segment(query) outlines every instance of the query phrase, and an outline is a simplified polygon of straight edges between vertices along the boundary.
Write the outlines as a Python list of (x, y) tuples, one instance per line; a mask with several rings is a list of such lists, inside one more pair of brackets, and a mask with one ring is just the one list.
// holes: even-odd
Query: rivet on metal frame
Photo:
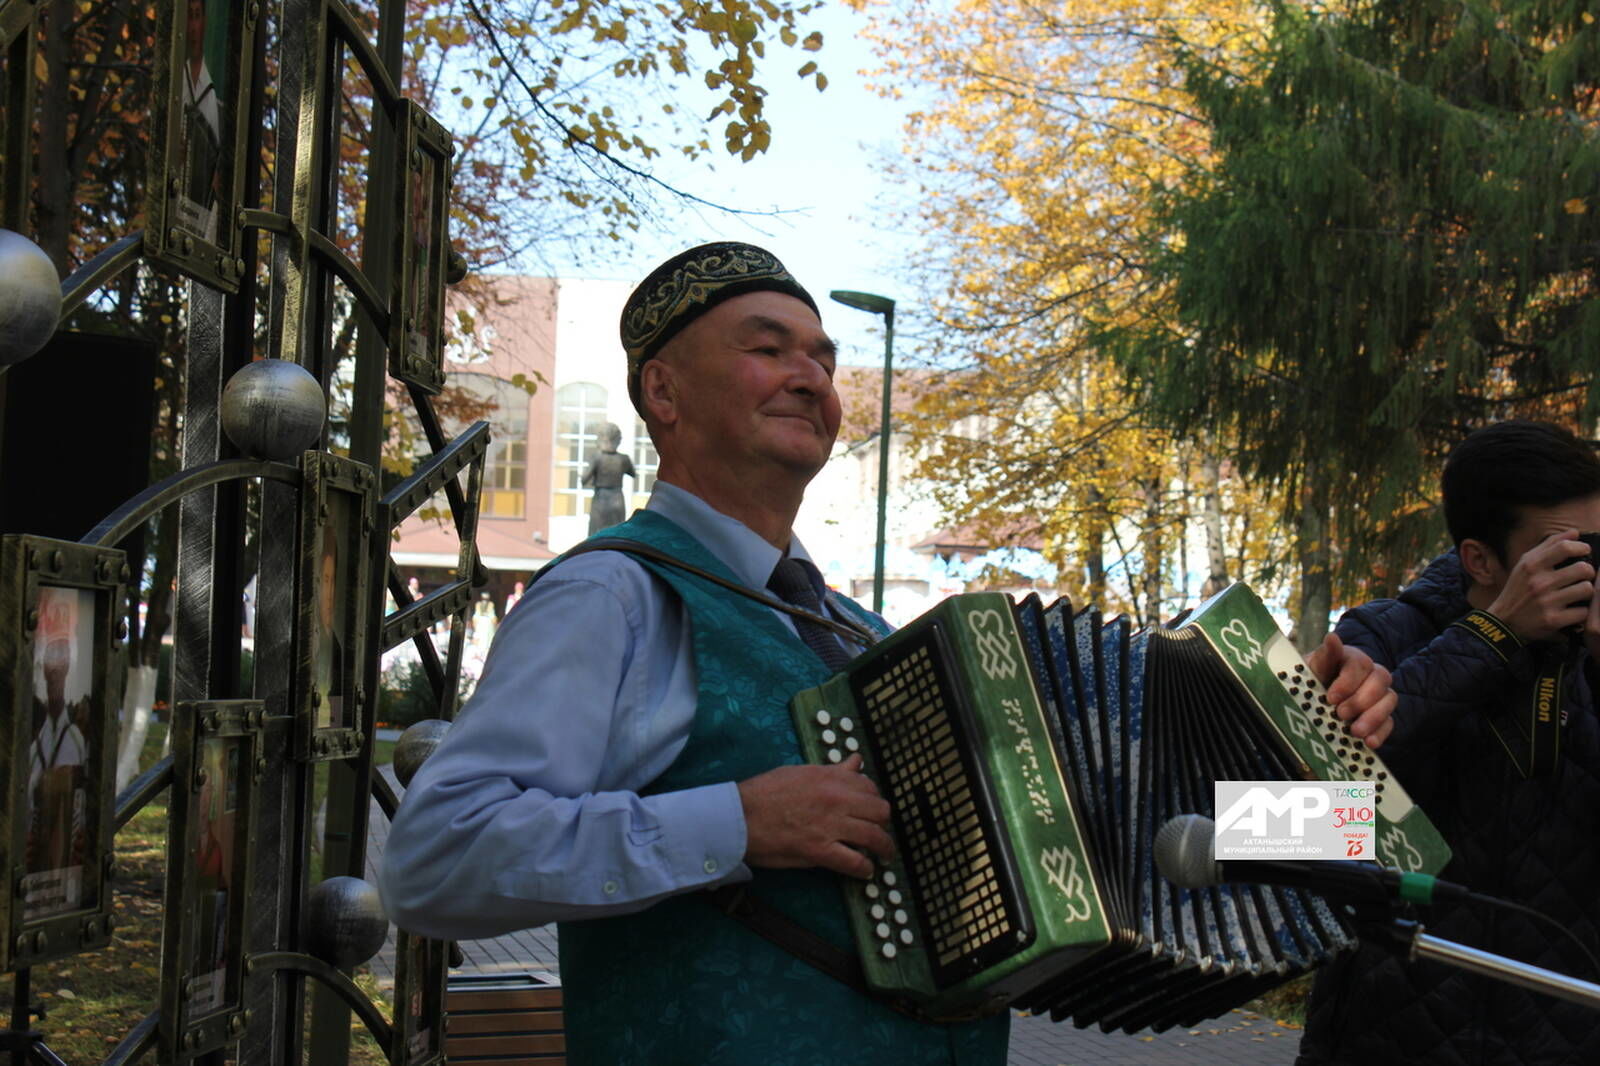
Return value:
[(167, 243), (172, 246), (178, 246), (180, 243), (180, 234), (178, 229), (174, 227), (168, 229), (167, 239)]
[(208, 780), (208, 775), (206, 770), (202, 769), (196, 772), (195, 777), (194, 790), (199, 791), (204, 787)]
[(217, 732), (220, 727), (220, 720), (219, 715), (215, 712), (208, 712), (204, 718), (204, 725), (207, 732)]
[(192, 250), (192, 240), (189, 235), (183, 234), (180, 241), (181, 249), (184, 254), (189, 254)]
[(39, 931), (34, 934), (33, 943), (33, 949), (35, 954), (43, 954), (47, 951), (49, 944), (48, 937), (44, 931)]
[(103, 918), (102, 924), (104, 935), (111, 936), (116, 926), (115, 917), (108, 915)]
[(116, 637), (119, 642), (127, 639), (128, 635), (128, 625), (125, 618), (119, 621), (116, 633)]
[(320, 707), (322, 700), (322, 695), (320, 690), (313, 689), (311, 695), (311, 699), (310, 701), (313, 708)]
[(245, 268), (245, 264), (242, 257), (236, 257), (234, 261), (234, 270), (235, 274), (242, 275)]
[(39, 622), (39, 612), (35, 609), (30, 609), (25, 620), (26, 627), (29, 632), (37, 629)]
[(258, 782), (264, 779), (268, 766), (268, 761), (264, 756), (257, 759), (255, 765), (255, 778)]
[(51, 554), (50, 566), (52, 570), (59, 571), (65, 566), (65, 554), (60, 550), (56, 550)]
[(231, 273), (233, 259), (225, 254), (219, 254), (217, 258), (217, 267), (218, 271), (221, 275), (226, 276)]
[[(169, 184), (168, 196), (175, 197), (181, 195), (182, 185), (180, 179), (174, 177)], [(175, 229), (171, 233), (176, 234)]]
[(121, 582), (125, 583), (129, 581), (131, 576), (131, 569), (124, 563), (119, 572), (119, 578)]

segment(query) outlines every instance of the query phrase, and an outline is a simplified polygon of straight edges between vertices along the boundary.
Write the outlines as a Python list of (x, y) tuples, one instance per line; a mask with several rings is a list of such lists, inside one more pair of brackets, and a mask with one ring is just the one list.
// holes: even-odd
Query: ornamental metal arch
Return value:
[[(395, 1010), (389, 1020), (349, 975), (384, 931), (363, 876), (370, 804), (392, 816), (396, 795), (372, 766), (380, 656), (413, 641), (443, 720), (453, 718), (472, 589), (485, 578), (473, 544), (489, 434), (483, 421), (449, 441), (431, 400), (440, 391), (444, 286), (466, 272), (446, 239), (452, 144), (443, 126), (400, 93), (405, 2), (373, 0), (360, 12), (341, 0), (157, 0), (142, 228), (105, 242), (60, 284), (62, 316), (90, 305), (130, 270), (157, 269), (188, 278), (180, 469), (134, 493), (76, 540), (24, 530), (0, 537), (0, 664), (9, 711), (0, 727), (0, 841), (9, 882), (0, 902), (0, 968), (12, 974), (12, 1019), (0, 1042), (15, 1062), (59, 1063), (46, 1029), (33, 1026), (32, 967), (97, 950), (113, 937), (115, 834), (160, 796), (167, 799), (167, 865), (158, 999), (102, 1060), (107, 1064), (346, 1062), (352, 1014), (397, 1066), (443, 1061), (443, 990), (450, 945), (400, 937)], [(127, 653), (128, 543), (154, 514), (178, 511), (171, 753), (114, 796), (117, 714)], [(69, 133), (35, 121), (44, 0), (0, 0), (0, 227), (27, 235), (34, 199), (53, 195), (32, 170), (39, 141)], [(393, 529), (428, 500), (444, 496), (461, 543), (456, 579), (413, 602), (390, 557)], [(356, 255), (339, 242), (340, 80), (359, 76), (372, 100), (363, 214)], [(381, 463), (385, 398), (394, 381), (407, 395), (432, 454), (410, 477), (386, 485)], [(242, 683), (239, 589), (247, 530), (258, 554), (253, 679)], [(337, 449), (322, 414), (332, 388), (349, 388), (348, 445)], [(353, 373), (338, 381), (332, 334), (345, 325), (356, 331)], [(451, 626), (443, 657), (429, 634), (442, 621)], [(262, 129), (277, 131), (270, 169), (263, 159)], [(311, 809), (317, 788), (326, 790), (325, 822)], [(319, 835), (320, 869), (308, 861), (310, 835)], [(0, 467), (35, 459), (7, 450)]]

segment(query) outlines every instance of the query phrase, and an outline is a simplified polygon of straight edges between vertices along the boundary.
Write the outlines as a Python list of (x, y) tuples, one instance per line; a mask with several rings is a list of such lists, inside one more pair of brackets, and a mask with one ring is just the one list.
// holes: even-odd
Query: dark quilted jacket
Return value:
[[(1563, 704), (1568, 714), (1559, 769), (1551, 776), (1524, 780), (1486, 724), (1483, 708), (1527, 700), (1537, 668), (1532, 651), (1522, 650), (1506, 665), (1477, 637), (1449, 624), (1469, 611), (1459, 562), (1453, 552), (1437, 559), (1398, 599), (1377, 601), (1348, 612), (1337, 625), (1337, 635), (1391, 669), (1399, 702), (1394, 733), (1380, 754), (1442, 832), (1454, 852), (1443, 878), (1534, 908), (1558, 920), (1600, 955), (1600, 731), (1588, 664), (1570, 671)], [(1318, 975), (1299, 1063), (1356, 1066), (1389, 1063), (1600, 1066), (1600, 1013), (1434, 963), (1403, 964), (1378, 949), (1365, 947)], [(1472, 906), (1425, 908), (1417, 914), (1430, 934), (1600, 983), (1590, 963), (1560, 934), (1523, 916)]]

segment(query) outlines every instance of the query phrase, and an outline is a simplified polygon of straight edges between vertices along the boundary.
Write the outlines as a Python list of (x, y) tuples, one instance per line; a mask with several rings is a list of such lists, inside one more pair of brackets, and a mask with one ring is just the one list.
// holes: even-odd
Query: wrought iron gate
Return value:
[[(79, 538), (16, 532), (0, 540), (0, 666), (7, 702), (0, 728), (0, 842), (9, 883), (0, 897), (0, 966), (15, 976), (10, 1045), (15, 1061), (59, 1062), (29, 1013), (31, 967), (83, 953), (82, 966), (114, 936), (114, 837), (151, 800), (165, 795), (169, 813), (159, 1000), (105, 1062), (344, 1062), (353, 1010), (396, 1065), (442, 1061), (442, 1000), (449, 945), (399, 935), (392, 1024), (349, 975), (377, 947), (385, 927), (363, 875), (370, 804), (392, 814), (395, 794), (372, 765), (380, 654), (413, 639), (445, 720), (452, 718), (472, 587), (483, 582), (473, 543), (488, 434), (484, 422), (448, 441), (431, 399), (440, 391), (445, 284), (466, 271), (446, 239), (452, 144), (441, 126), (400, 92), (405, 2), (378, 0), (358, 9), (340, 0), (158, 0), (146, 125), (150, 161), (139, 230), (105, 243), (59, 286), (63, 316), (90, 305), (129, 271), (157, 269), (188, 278), (180, 469), (137, 493)], [(128, 640), (132, 544), (151, 517), (173, 507), (178, 513), (171, 754), (116, 795), (114, 760)], [(31, 211), (57, 193), (32, 169), (39, 141), (69, 133), (34, 122), (43, 21), (91, 9), (68, 0), (0, 0), (4, 111), (0, 111), (0, 228), (27, 233)], [(461, 540), (457, 580), (413, 602), (389, 557), (391, 533), (403, 519), (442, 494)], [(407, 395), (433, 455), (394, 485), (381, 473), (386, 395)], [(340, 191), (351, 139), (341, 87), (355, 80), (368, 101), (361, 203)], [(242, 681), (240, 623), (248, 540), (256, 576), (253, 676)], [(335, 435), (323, 416), (331, 392), (348, 390), (348, 420)], [(334, 334), (354, 334), (353, 369), (339, 369)], [(428, 630), (448, 620), (451, 636), (441, 658)], [(40, 461), (13, 449), (0, 466)], [(277, 133), (264, 158), (263, 128)]]

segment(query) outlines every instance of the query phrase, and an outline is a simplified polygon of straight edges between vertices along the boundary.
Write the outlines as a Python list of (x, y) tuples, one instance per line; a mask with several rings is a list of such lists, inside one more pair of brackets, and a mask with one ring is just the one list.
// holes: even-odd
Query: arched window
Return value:
[(634, 481), (635, 507), (644, 507), (654, 483), (659, 465), (659, 457), (655, 447), (648, 434), (647, 428), (642, 418), (636, 418), (634, 430), (633, 463), (636, 474)]
[(517, 386), (489, 375), (472, 373), (451, 373), (448, 380), (490, 409), (482, 416), (491, 422), (491, 440), (485, 469), (480, 516), (486, 518), (523, 518), (526, 510), (527, 426), (528, 393)]
[(557, 419), (556, 424), (554, 494), (551, 516), (570, 516), (588, 513), (592, 492), (582, 486), (582, 477), (591, 459), (599, 450), (598, 428), (606, 422), (607, 389), (597, 384), (580, 382), (565, 385), (556, 392)]

